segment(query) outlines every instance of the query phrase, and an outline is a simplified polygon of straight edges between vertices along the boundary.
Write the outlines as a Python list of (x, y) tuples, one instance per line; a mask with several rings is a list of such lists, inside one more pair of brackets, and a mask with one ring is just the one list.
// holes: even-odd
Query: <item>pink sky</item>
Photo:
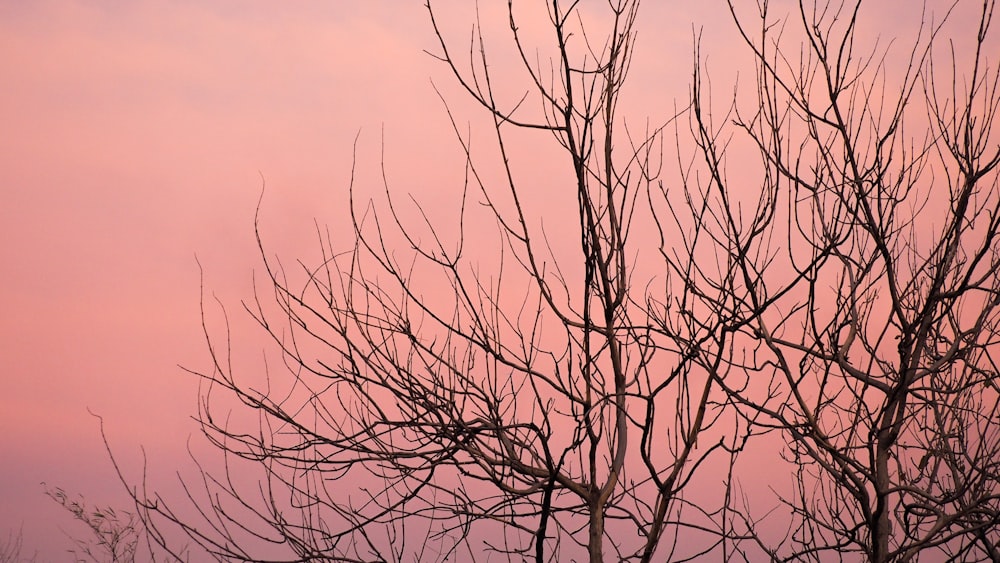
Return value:
[[(151, 464), (168, 477), (196, 428), (189, 418), (196, 410), (197, 383), (176, 366), (206, 367), (208, 361), (198, 317), (199, 277), (195, 254), (203, 264), (207, 291), (216, 293), (237, 317), (239, 299), (251, 297), (251, 271), (260, 268), (251, 228), (262, 175), (268, 184), (263, 209), (265, 237), (286, 259), (315, 256), (312, 218), (335, 226), (343, 222), (353, 140), (360, 129), (359, 166), (361, 189), (378, 190), (379, 135), (384, 124), (387, 161), (397, 189), (429, 202), (461, 173), (461, 161), (442, 166), (439, 155), (455, 156), (456, 145), (431, 79), (458, 108), (460, 123), (474, 118), (444, 67), (422, 52), (436, 47), (422, 0), (357, 2), (65, 2), (53, 1), (0, 3), (0, 193), (0, 309), (0, 541), (23, 525), (27, 556), (37, 551), (41, 560), (58, 559), (69, 545), (59, 528), (84, 536), (62, 509), (42, 495), (42, 482), (84, 494), (89, 503), (127, 507), (88, 409), (103, 416), (112, 447), (131, 464), (144, 446)], [(636, 122), (669, 116), (676, 98), (682, 105), (690, 77), (692, 26), (706, 26), (703, 41), (723, 93), (741, 59), (730, 52), (737, 43), (722, 1), (674, 2), (647, 0), (642, 9), (640, 39), (623, 114)], [(471, 21), (470, 1), (448, 0), (437, 8), (456, 41), (465, 41)], [(877, 20), (908, 3), (898, 0), (895, 9), (872, 5), (870, 14)], [(507, 3), (480, 0), (485, 19)], [(880, 25), (888, 37), (901, 18), (895, 15)]]

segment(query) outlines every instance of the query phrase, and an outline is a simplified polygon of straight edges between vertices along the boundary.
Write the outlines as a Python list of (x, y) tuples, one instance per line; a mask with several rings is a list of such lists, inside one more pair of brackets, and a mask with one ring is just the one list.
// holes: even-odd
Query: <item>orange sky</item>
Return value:
[[(125, 506), (90, 410), (103, 416), (111, 443), (124, 459), (137, 463), (143, 445), (152, 463), (167, 476), (196, 428), (188, 418), (196, 411), (196, 382), (176, 366), (208, 365), (198, 314), (199, 276), (195, 255), (203, 263), (207, 290), (218, 295), (237, 317), (239, 299), (251, 297), (251, 271), (260, 268), (253, 241), (253, 213), (264, 176), (267, 184), (263, 209), (265, 238), (287, 258), (315, 256), (312, 218), (335, 226), (343, 221), (353, 139), (360, 129), (359, 164), (361, 189), (377, 191), (380, 130), (386, 128), (386, 158), (397, 189), (428, 201), (461, 175), (461, 161), (450, 162), (457, 148), (431, 79), (455, 105), (461, 121), (475, 119), (444, 67), (421, 51), (436, 47), (422, 0), (271, 2), (42, 1), (0, 3), (0, 280), (0, 541), (23, 524), (27, 556), (37, 550), (41, 560), (56, 559), (69, 544), (57, 528), (84, 534), (56, 504), (43, 496), (40, 481), (84, 494), (91, 503)], [(737, 43), (722, 0), (691, 2), (646, 0), (624, 114), (630, 120), (663, 119), (686, 94), (690, 71), (692, 27), (706, 26), (703, 41), (724, 98), (741, 58), (732, 54)], [(471, 22), (470, 1), (437, 1), (445, 26), (464, 42)], [(900, 0), (868, 12), (887, 36), (917, 14), (899, 12)], [(507, 3), (480, 0), (487, 20)]]

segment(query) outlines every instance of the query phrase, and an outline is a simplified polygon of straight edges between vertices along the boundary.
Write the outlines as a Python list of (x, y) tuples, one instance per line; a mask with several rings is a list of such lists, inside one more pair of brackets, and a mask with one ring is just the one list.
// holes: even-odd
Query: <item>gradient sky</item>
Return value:
[[(442, 165), (442, 155), (455, 157), (457, 147), (431, 80), (457, 109), (460, 123), (476, 119), (443, 66), (424, 53), (436, 45), (422, 0), (259, 2), (0, 1), (0, 319), (0, 541), (23, 525), (26, 556), (37, 551), (41, 560), (58, 559), (69, 544), (59, 528), (85, 536), (62, 509), (43, 495), (42, 482), (84, 495), (91, 504), (128, 507), (101, 443), (98, 422), (87, 410), (103, 416), (109, 440), (129, 468), (138, 471), (143, 446), (154, 473), (167, 476), (184, 462), (186, 442), (195, 432), (197, 382), (177, 365), (205, 368), (209, 359), (199, 325), (199, 258), (207, 292), (217, 295), (237, 318), (239, 299), (251, 297), (251, 273), (260, 266), (253, 239), (253, 213), (264, 178), (263, 229), (271, 249), (289, 259), (314, 257), (313, 218), (335, 227), (343, 222), (354, 138), (360, 130), (358, 161), (360, 189), (377, 192), (381, 132), (384, 126), (386, 159), (396, 189), (432, 202), (439, 187), (461, 176), (461, 160)], [(622, 111), (629, 120), (662, 119), (686, 96), (690, 74), (692, 29), (704, 26), (703, 47), (721, 87), (731, 84), (742, 59), (732, 54), (738, 44), (722, 0), (683, 2), (647, 0), (642, 8), (639, 43)], [(459, 43), (469, 35), (471, 1), (436, 1), (445, 26)], [(886, 36), (918, 15), (899, 10), (902, 0), (871, 7), (869, 14)], [(495, 23), (506, 2), (480, 0), (484, 21)], [(545, 31), (543, 20), (523, 23), (531, 33)], [(502, 44), (494, 60), (502, 69)]]

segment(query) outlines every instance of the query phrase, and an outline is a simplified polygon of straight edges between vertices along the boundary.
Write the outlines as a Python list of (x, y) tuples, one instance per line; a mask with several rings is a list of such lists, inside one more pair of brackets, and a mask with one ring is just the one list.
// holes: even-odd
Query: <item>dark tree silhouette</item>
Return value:
[[(632, 59), (639, 2), (627, 0), (589, 3), (548, 1), (549, 43), (529, 44), (511, 1), (508, 20), (523, 91), (499, 82), (477, 21), (469, 44), (453, 43), (428, 7), (441, 63), (492, 122), (490, 143), (484, 150), (447, 110), (464, 157), (465, 182), (453, 228), (435, 222), (417, 201), (401, 204), (382, 165), (386, 205), (365, 201), (351, 178), (351, 242), (317, 229), (322, 259), (288, 268), (269, 253), (257, 228), (265, 275), (247, 310), (271, 339), (282, 362), (261, 377), (234, 369), (227, 336), (204, 326), (214, 364), (194, 373), (205, 381), (197, 420), (226, 465), (204, 462), (202, 480), (184, 483), (190, 505), (129, 485), (150, 537), (176, 558), (175, 533), (217, 559), (254, 561), (573, 560), (830, 560), (909, 561), (929, 550), (960, 560), (998, 560), (998, 401), (995, 360), (1000, 284), (998, 150), (992, 121), (998, 107), (997, 70), (988, 64), (987, 32), (995, 4), (986, 1), (971, 58), (942, 48), (941, 27), (928, 14), (897, 83), (881, 51), (868, 51), (859, 35), (860, 2), (799, 2), (785, 19), (775, 18), (765, 0), (751, 16), (729, 7), (756, 66), (750, 101), (742, 85), (723, 119), (713, 118), (697, 41), (690, 104), (673, 118), (636, 135), (619, 116), (619, 99)], [(767, 466), (795, 483), (763, 506), (740, 486), (746, 448), (780, 437), (785, 445)], [(540, 180), (516, 163), (518, 141), (532, 135), (550, 139), (561, 157), (562, 175)], [(727, 172), (738, 142), (750, 142), (755, 167)], [(677, 174), (665, 174), (664, 148), (671, 135), (677, 148)], [(569, 213), (576, 218), (573, 229), (545, 230)]]
[(944, 13), (924, 13), (920, 34), (902, 65), (858, 36), (861, 2), (802, 3), (785, 19), (776, 18), (763, 1), (754, 26), (731, 1), (729, 7), (756, 62), (756, 100), (738, 104), (728, 117), (735, 125), (734, 137), (752, 141), (764, 169), (752, 182), (763, 194), (750, 223), (735, 204), (748, 179), (725, 177), (725, 146), (705, 124), (701, 99), (692, 107), (712, 180), (688, 190), (690, 199), (718, 208), (712, 236), (737, 264), (740, 307), (746, 320), (740, 342), (753, 352), (740, 364), (750, 379), (767, 380), (766, 394), (722, 382), (742, 412), (761, 426), (778, 428), (788, 444), (783, 456), (795, 473), (795, 488), (779, 496), (789, 515), (786, 535), (768, 541), (745, 509), (747, 528), (776, 560), (915, 561), (922, 552), (957, 561), (1000, 560), (1000, 395), (997, 391), (998, 324), (1000, 320), (1000, 190), (997, 185), (1000, 144), (993, 126), (1000, 104), (995, 52), (987, 41), (995, 3), (979, 2), (978, 29), (969, 29), (960, 48), (941, 37)]

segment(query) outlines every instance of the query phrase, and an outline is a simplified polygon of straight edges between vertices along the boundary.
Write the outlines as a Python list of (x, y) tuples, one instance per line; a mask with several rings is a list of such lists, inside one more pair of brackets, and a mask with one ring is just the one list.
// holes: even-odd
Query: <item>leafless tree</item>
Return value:
[[(188, 508), (139, 486), (130, 488), (152, 539), (181, 560), (172, 542), (177, 532), (219, 560), (657, 560), (828, 560), (911, 561), (930, 551), (958, 560), (998, 560), (1000, 426), (995, 360), (1000, 299), (998, 147), (991, 123), (1000, 103), (997, 70), (988, 66), (987, 31), (995, 4), (987, 0), (968, 62), (962, 49), (945, 50), (941, 24), (928, 14), (901, 68), (859, 37), (860, 3), (799, 1), (786, 19), (775, 19), (766, 0), (751, 17), (728, 5), (756, 66), (752, 101), (740, 93), (721, 119), (714, 115), (697, 41), (690, 104), (658, 125), (628, 128), (618, 102), (633, 57), (638, 1), (546, 2), (548, 43), (521, 30), (519, 8), (508, 2), (510, 43), (520, 74), (498, 67), (477, 20), (469, 44), (453, 41), (428, 6), (440, 61), (489, 121), (487, 142), (466, 128), (444, 95), (466, 178), (452, 222), (441, 222), (415, 198), (403, 205), (383, 162), (384, 204), (363, 198), (352, 173), (349, 242), (317, 227), (321, 259), (289, 268), (270, 255), (257, 228), (265, 275), (256, 298), (245, 306), (281, 355), (280, 369), (249, 373), (233, 363), (228, 330), (220, 337), (202, 310), (213, 366), (193, 372), (204, 380), (198, 419), (225, 465), (202, 461), (203, 479), (184, 483)], [(769, 432), (786, 444), (767, 466), (784, 469), (793, 483), (762, 507), (742, 484)], [(550, 140), (564, 171), (541, 179), (517, 162), (520, 141), (532, 136)], [(675, 144), (677, 176), (665, 174), (664, 150)], [(752, 158), (739, 160), (739, 143), (749, 145)]]
[[(997, 173), (1000, 145), (993, 123), (1000, 107), (1000, 77), (988, 33), (996, 3), (980, 2), (979, 29), (964, 29), (965, 37), (947, 38), (942, 24), (956, 5), (944, 6), (945, 12), (925, 11), (917, 39), (902, 61), (859, 36), (863, 3), (800, 0), (788, 13), (772, 14), (774, 2), (758, 2), (755, 15), (739, 11), (747, 5), (729, 1), (732, 16), (756, 61), (756, 98), (749, 104), (738, 98), (727, 118), (736, 129), (713, 128), (707, 98), (698, 75), (691, 120), (711, 179), (687, 185), (688, 201), (716, 206), (710, 238), (737, 262), (740, 309), (746, 321), (737, 340), (749, 359), (740, 365), (755, 384), (737, 388), (722, 380), (742, 412), (763, 428), (778, 428), (785, 438), (784, 458), (795, 473), (795, 486), (778, 494), (785, 511), (760, 522), (765, 507), (738, 506), (745, 528), (775, 560), (917, 561), (921, 554), (956, 561), (1000, 560), (1000, 395), (997, 391), (998, 324), (1000, 320), (1000, 191)], [(726, 177), (727, 145), (742, 140), (756, 147), (761, 172), (751, 183), (745, 170), (737, 179)], [(749, 213), (741, 206), (750, 187), (763, 195)], [(787, 532), (774, 533), (776, 515), (786, 516)]]
[[(233, 369), (225, 340), (208, 334), (214, 369), (196, 372), (206, 383), (199, 419), (206, 435), (227, 457), (226, 466), (187, 490), (198, 513), (188, 519), (165, 500), (142, 489), (132, 489), (149, 530), (168, 549), (171, 523), (211, 555), (226, 560), (475, 560), (485, 552), (516, 560), (690, 559), (734, 544), (716, 514), (725, 504), (722, 494), (691, 501), (683, 494), (710, 455), (730, 463), (721, 446), (746, 434), (725, 424), (714, 381), (723, 376), (728, 339), (726, 309), (695, 316), (698, 303), (716, 303), (726, 288), (699, 288), (687, 282), (694, 256), (666, 254), (648, 198), (662, 194), (656, 183), (663, 127), (648, 127), (638, 139), (626, 133), (617, 105), (632, 57), (638, 1), (618, 0), (588, 5), (547, 2), (548, 44), (528, 44), (512, 2), (508, 4), (513, 51), (524, 77), (522, 92), (497, 87), (478, 20), (470, 43), (456, 50), (428, 6), (439, 49), (435, 55), (490, 118), (492, 147), (478, 152), (450, 109), (446, 110), (464, 154), (465, 183), (453, 231), (433, 223), (417, 202), (410, 209), (421, 220), (409, 222), (386, 179), (387, 206), (380, 208), (351, 196), (352, 245), (319, 230), (322, 260), (290, 270), (267, 252), (258, 232), (267, 289), (246, 307), (280, 351), (283, 369), (258, 381)], [(512, 147), (527, 134), (551, 140), (565, 172), (545, 182), (546, 198), (533, 197), (526, 185), (539, 180), (511, 162)], [(250, 426), (219, 413), (234, 396), (258, 416)], [(259, 481), (243, 482), (238, 460), (251, 461), (262, 471)], [(704, 488), (718, 488), (722, 472)], [(567, 211), (579, 219), (566, 227)], [(599, 25), (608, 31), (595, 40)]]

